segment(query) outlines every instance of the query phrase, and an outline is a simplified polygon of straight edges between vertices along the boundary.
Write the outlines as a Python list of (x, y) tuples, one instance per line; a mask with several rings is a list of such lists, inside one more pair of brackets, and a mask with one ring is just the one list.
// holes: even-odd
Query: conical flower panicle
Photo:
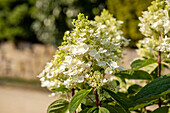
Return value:
[[(112, 17), (112, 15), (108, 13), (105, 9), (100, 16), (95, 17), (94, 21), (90, 20), (82, 14), (79, 14), (77, 20), (73, 20), (74, 29), (70, 32), (71, 31), (66, 31), (63, 39), (64, 41), (57, 51), (52, 61), (48, 63), (42, 73), (37, 76), (41, 78), (40, 79), (43, 87), (48, 87), (51, 91), (51, 89), (55, 89), (63, 86), (69, 89), (73, 88), (78, 87), (80, 88), (82, 84), (87, 84), (94, 88), (99, 88), (105, 84), (110, 83), (108, 82), (112, 80), (103, 76), (106, 74), (113, 74), (120, 68), (117, 63), (117, 62), (121, 56), (123, 46), (128, 44), (128, 40), (123, 37), (122, 34), (123, 32), (120, 30), (122, 22), (120, 21), (116, 21), (116, 19)], [(105, 18), (102, 17), (105, 16)]]

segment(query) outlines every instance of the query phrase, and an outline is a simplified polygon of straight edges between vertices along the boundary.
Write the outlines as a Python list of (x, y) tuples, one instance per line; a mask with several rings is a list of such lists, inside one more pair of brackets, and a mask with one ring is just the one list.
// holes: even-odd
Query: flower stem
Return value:
[[(161, 51), (159, 49), (158, 54), (158, 77), (162, 76), (161, 75)], [(158, 106), (161, 107), (161, 99), (159, 98), (158, 102)], [(159, 47), (161, 43), (161, 40), (162, 36), (160, 34), (159, 39)]]
[(91, 98), (87, 95), (88, 98), (95, 104), (96, 104)]
[(73, 97), (75, 93), (75, 89), (73, 87), (72, 92), (72, 97)]
[(95, 97), (96, 101), (96, 105), (98, 108), (99, 104), (99, 100), (97, 90), (94, 90)]

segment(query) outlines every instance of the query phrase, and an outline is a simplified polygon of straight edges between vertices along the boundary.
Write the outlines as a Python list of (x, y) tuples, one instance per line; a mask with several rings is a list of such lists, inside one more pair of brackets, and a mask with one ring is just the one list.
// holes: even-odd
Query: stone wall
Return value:
[[(44, 68), (45, 64), (53, 58), (52, 56), (53, 56), (57, 48), (54, 47), (49, 45), (34, 44), (26, 43), (19, 43), (17, 47), (12, 43), (8, 43), (1, 43), (0, 46), (0, 77), (16, 77), (26, 79), (34, 79), (38, 78), (35, 76), (38, 75)], [(122, 64), (121, 65), (126, 68), (130, 68), (130, 62), (134, 60), (135, 58), (140, 57), (136, 54), (136, 50), (132, 49), (125, 49), (124, 54), (126, 54), (127, 55), (123, 57), (125, 58), (120, 62), (125, 62)], [(164, 72), (169, 73), (170, 71), (165, 70)]]
[(17, 77), (27, 79), (36, 79), (36, 75), (38, 75), (43, 69), (47, 61), (50, 61), (56, 50), (53, 46), (37, 44), (23, 43), (19, 43), (17, 47), (16, 48), (15, 44), (11, 43), (7, 42), (9, 43), (1, 43), (0, 46), (0, 76), (11, 77)]

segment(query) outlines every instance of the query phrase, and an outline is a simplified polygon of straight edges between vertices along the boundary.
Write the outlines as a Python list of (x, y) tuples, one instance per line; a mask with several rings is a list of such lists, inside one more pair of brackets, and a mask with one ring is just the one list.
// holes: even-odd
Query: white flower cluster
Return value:
[[(139, 42), (137, 45), (139, 49), (138, 52), (141, 56), (149, 57), (157, 56), (158, 53), (154, 53), (159, 50), (158, 49), (164, 52), (164, 57), (168, 57), (170, 54), (170, 44), (168, 40), (169, 40), (170, 34), (170, 13), (169, 15), (170, 7), (170, 0), (155, 0), (157, 1), (153, 1), (151, 6), (148, 9), (148, 11), (144, 11), (142, 17), (139, 17), (139, 19), (141, 22), (139, 25), (141, 33), (147, 37), (143, 41), (139, 41)], [(159, 39), (159, 36), (161, 36), (162, 40), (161, 44), (157, 43)], [(148, 55), (149, 53), (149, 56)]]
[(54, 57), (54, 60), (47, 64), (45, 68), (42, 73), (38, 75), (42, 83), (42, 87), (48, 87), (50, 90), (58, 88), (62, 86), (66, 88), (71, 89), (76, 87), (80, 88), (82, 84), (87, 84), (94, 88), (99, 88), (110, 80), (105, 78), (105, 74), (114, 74), (115, 71), (120, 69), (120, 70), (124, 69), (122, 67), (118, 66), (117, 62), (121, 56), (122, 48), (123, 45), (127, 45), (128, 41), (121, 36), (123, 32), (119, 29), (122, 22), (118, 21), (111, 16), (108, 11), (104, 10), (101, 15), (96, 17), (95, 21), (91, 21), (85, 18), (83, 14), (79, 14), (77, 20), (73, 20), (74, 29), (71, 32), (67, 31), (64, 37), (64, 41), (57, 51)]
[(163, 41), (158, 48), (159, 50), (165, 53), (168, 53), (167, 58), (170, 58), (170, 36), (169, 39), (166, 35), (165, 38), (164, 37)]
[(158, 42), (159, 41), (157, 41), (152, 38), (146, 38), (142, 40), (141, 40), (137, 43), (137, 47), (139, 48), (137, 51), (138, 54), (142, 57), (146, 57), (146, 56), (150, 58), (154, 58), (155, 57), (156, 59), (157, 55), (157, 52), (158, 54), (156, 47), (157, 49)]
[(99, 37), (103, 37), (107, 38), (107, 39), (112, 41), (112, 42), (120, 44), (125, 46), (129, 45), (129, 40), (128, 40), (122, 36), (123, 33), (121, 29), (122, 26), (121, 26), (123, 22), (122, 21), (118, 21), (114, 18), (112, 16), (114, 15), (108, 14), (110, 13), (105, 11), (101, 13), (101, 16), (97, 16), (95, 17), (95, 21), (98, 27)]

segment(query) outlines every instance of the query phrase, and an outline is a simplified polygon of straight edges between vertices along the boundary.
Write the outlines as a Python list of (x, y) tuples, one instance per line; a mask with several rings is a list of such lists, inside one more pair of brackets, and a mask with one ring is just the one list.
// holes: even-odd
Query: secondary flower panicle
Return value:
[[(157, 1), (153, 1), (151, 6), (149, 8), (148, 6), (148, 11), (144, 11), (142, 17), (138, 17), (141, 22), (139, 25), (141, 33), (145, 36), (148, 37), (144, 39), (137, 44), (138, 50), (139, 55), (143, 57), (153, 58), (158, 56), (158, 53), (159, 49), (162, 53), (163, 51), (162, 56), (164, 58), (169, 58), (170, 54), (170, 16), (169, 11), (170, 13), (170, 1), (168, 0), (155, 0)], [(161, 36), (162, 40), (161, 44), (159, 46), (159, 36)]]
[(108, 11), (104, 10), (103, 11), (100, 16), (96, 16), (94, 21), (90, 20), (82, 14), (79, 14), (77, 20), (73, 20), (74, 29), (70, 32), (71, 31), (66, 31), (63, 38), (64, 42), (62, 44), (56, 52), (53, 60), (47, 64), (43, 72), (38, 75), (42, 84), (42, 87), (46, 87), (50, 89), (50, 90), (58, 88), (62, 86), (66, 88), (71, 89), (76, 87), (80, 88), (82, 84), (87, 84), (94, 88), (99, 88), (111, 80), (103, 75), (110, 74), (115, 74), (113, 73), (120, 69), (117, 63), (121, 56), (123, 46), (127, 46), (130, 40), (125, 39), (122, 35), (121, 27), (122, 23), (121, 21), (117, 21)]

